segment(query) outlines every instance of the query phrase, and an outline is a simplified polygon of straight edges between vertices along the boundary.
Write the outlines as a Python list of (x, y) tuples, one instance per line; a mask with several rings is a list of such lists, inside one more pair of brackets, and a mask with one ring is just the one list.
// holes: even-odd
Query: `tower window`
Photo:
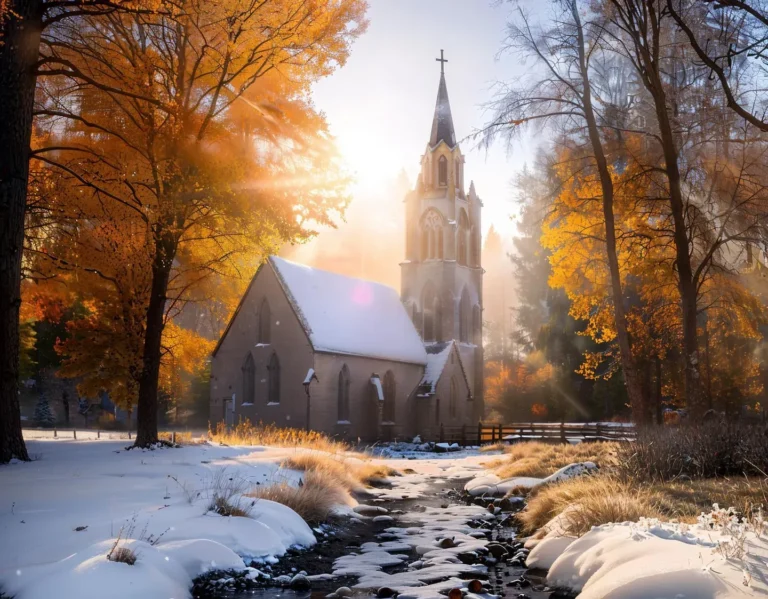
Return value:
[(459, 158), (455, 158), (455, 186), (458, 188), (462, 187), (461, 186), (460, 169), (460, 162)]
[(421, 237), (421, 260), (438, 259), (442, 259), (444, 255), (443, 230), (444, 226), (442, 217), (435, 209), (430, 209), (422, 218), (420, 231)]
[(458, 229), (456, 233), (456, 246), (457, 250), (456, 254), (456, 258), (459, 264), (467, 266), (469, 257), (470, 230), (469, 220), (465, 212), (462, 208), (459, 217)]
[(447, 160), (445, 156), (441, 156), (438, 161), (438, 185), (442, 187), (447, 186), (448, 182), (448, 165)]

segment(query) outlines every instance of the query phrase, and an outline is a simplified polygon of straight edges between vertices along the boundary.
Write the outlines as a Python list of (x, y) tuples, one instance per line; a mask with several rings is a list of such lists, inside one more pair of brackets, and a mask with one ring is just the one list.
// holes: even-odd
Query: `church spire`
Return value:
[(443, 56), (443, 50), (441, 50), (441, 57), (435, 60), (441, 63), (441, 74), (430, 139), (430, 146), (434, 147), (441, 141), (445, 141), (450, 148), (456, 145), (454, 128), (452, 118), (444, 72), (444, 65), (447, 61)]

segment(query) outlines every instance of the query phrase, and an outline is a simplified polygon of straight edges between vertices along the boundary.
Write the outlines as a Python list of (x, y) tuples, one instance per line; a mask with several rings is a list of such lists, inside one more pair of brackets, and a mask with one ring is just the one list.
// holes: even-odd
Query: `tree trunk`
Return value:
[(614, 207), (614, 188), (592, 104), (590, 79), (586, 61), (584, 40), (577, 2), (573, 1), (571, 5), (572, 15), (577, 26), (578, 36), (579, 65), (583, 87), (582, 100), (589, 137), (600, 178), (605, 231), (606, 253), (610, 273), (611, 291), (614, 308), (614, 317), (620, 354), (620, 359), (631, 408), (633, 421), (640, 426), (648, 424), (648, 412), (641, 381), (633, 355), (627, 325), (626, 314), (616, 242)]
[(678, 276), (678, 285), (681, 301), (686, 403), (693, 421), (700, 420), (706, 408), (702, 401), (701, 384), (699, 368), (697, 318), (697, 292), (690, 255), (690, 246), (685, 217), (685, 204), (683, 199), (678, 151), (666, 106), (666, 98), (659, 73), (654, 72), (650, 74), (655, 80), (650, 90), (654, 100), (665, 164), (664, 169), (669, 183), (669, 199), (674, 228), (673, 235)]
[(160, 233), (160, 238), (156, 244), (155, 256), (153, 266), (152, 288), (147, 312), (143, 358), (143, 368), (140, 376), (137, 413), (137, 428), (134, 446), (145, 448), (158, 442), (158, 388), (162, 346), (162, 337), (165, 321), (165, 310), (170, 273), (175, 255), (175, 243), (168, 240)]
[(21, 273), (33, 108), (42, 21), (42, 5), (40, 0), (11, 0), (7, 14), (1, 25), (0, 52), (0, 112), (3, 122), (0, 128), (0, 464), (15, 458), (29, 460), (22, 434), (18, 394), (19, 374), (19, 311), (21, 300)]

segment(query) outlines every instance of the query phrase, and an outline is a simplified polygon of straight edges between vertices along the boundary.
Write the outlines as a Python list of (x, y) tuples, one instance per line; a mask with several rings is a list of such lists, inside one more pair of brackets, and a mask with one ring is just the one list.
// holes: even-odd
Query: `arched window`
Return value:
[(436, 319), (435, 308), (437, 301), (434, 285), (429, 280), (422, 291), (422, 341), (436, 341)]
[(339, 373), (338, 380), (337, 398), (338, 406), (338, 421), (345, 422), (350, 420), (350, 413), (349, 396), (350, 380), (349, 369), (345, 363)]
[(459, 264), (467, 265), (468, 263), (469, 228), (470, 230), (469, 221), (466, 212), (462, 209), (459, 215), (456, 243), (457, 252), (456, 258)]
[(455, 186), (459, 189), (461, 185), (460, 172), (460, 159), (457, 157), (455, 160)]
[(444, 254), (443, 247), (443, 232), (444, 224), (442, 216), (435, 209), (430, 209), (424, 215), (421, 220), (421, 260), (436, 259), (442, 259)]
[(447, 186), (448, 182), (448, 167), (447, 160), (445, 156), (441, 156), (438, 160), (438, 185), (442, 187)]
[(251, 353), (249, 352), (241, 369), (242, 375), (242, 385), (243, 393), (242, 404), (253, 404), (255, 399), (255, 378), (256, 370), (254, 361)]
[(459, 307), (459, 340), (462, 342), (470, 342), (471, 315), (471, 305), (468, 290), (467, 292), (466, 286), (462, 292)]
[(266, 297), (262, 302), (259, 314), (259, 343), (265, 344), (269, 344), (271, 339), (271, 312)]
[(474, 344), (478, 346), (482, 344), (482, 328), (481, 311), (479, 305), (474, 305), (472, 311), (472, 339)]
[(271, 404), (280, 404), (280, 364), (276, 353), (272, 353), (268, 367), (268, 402)]
[(450, 387), (449, 406), (449, 415), (451, 418), (455, 418), (457, 414), (457, 398), (458, 392), (456, 383), (454, 379), (451, 379)]
[(382, 419), (386, 422), (395, 422), (396, 387), (395, 378), (392, 371), (387, 371), (384, 377), (383, 384), (384, 401)]
[(481, 261), (480, 258), (481, 247), (479, 235), (477, 227), (473, 226), (471, 231), (470, 238), (470, 254), (469, 265), (474, 266), (480, 266)]

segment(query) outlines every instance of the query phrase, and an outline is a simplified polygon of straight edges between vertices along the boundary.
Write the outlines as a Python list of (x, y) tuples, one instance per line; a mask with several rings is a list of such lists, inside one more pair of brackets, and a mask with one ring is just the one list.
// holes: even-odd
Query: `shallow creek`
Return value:
[[(518, 599), (563, 599), (571, 596), (545, 588), (544, 579), (545, 573), (527, 570), (510, 513), (497, 510), (493, 515), (486, 505), (493, 500), (476, 501), (481, 505), (472, 504), (462, 491), (466, 479), (421, 478), (417, 484), (410, 483), (407, 476), (394, 478), (392, 486), (375, 489), (370, 497), (359, 498), (360, 503), (369, 506), (365, 518), (345, 520), (334, 526), (315, 530), (319, 542), (309, 550), (290, 551), (275, 566), (256, 566), (272, 578), (261, 587), (232, 590), (196, 588), (195, 596), (205, 599), (242, 599), (249, 598), (318, 599), (327, 597), (341, 587), (349, 587), (354, 597), (394, 596), (387, 591), (397, 589), (403, 598), (416, 599), (446, 595), (451, 588), (466, 588), (470, 581), (479, 580), (484, 586), (483, 593)], [(308, 589), (290, 589), (289, 579), (301, 573), (306, 574)], [(355, 585), (364, 585), (367, 590), (357, 589)]]

